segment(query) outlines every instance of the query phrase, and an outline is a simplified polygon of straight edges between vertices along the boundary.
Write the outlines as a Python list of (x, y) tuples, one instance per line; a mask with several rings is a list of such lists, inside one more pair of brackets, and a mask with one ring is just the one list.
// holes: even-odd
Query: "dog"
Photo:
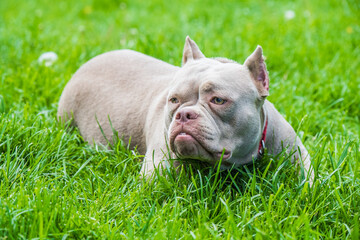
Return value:
[[(206, 58), (192, 38), (186, 37), (181, 68), (140, 53), (130, 50), (111, 51), (95, 57), (80, 67), (67, 84), (60, 98), (57, 117), (64, 122), (71, 120), (86, 141), (106, 146), (117, 134), (125, 141), (131, 140), (131, 148), (136, 146), (139, 153), (145, 155), (141, 171), (145, 176), (151, 176), (156, 168), (178, 165), (187, 159), (200, 161), (213, 166), (220, 162), (223, 170), (251, 163), (256, 159), (261, 157), (265, 147), (269, 154), (276, 155), (285, 150), (289, 154), (293, 153), (293, 163), (302, 163), (306, 173), (310, 174), (310, 182), (312, 178), (310, 171), (311, 160), (308, 152), (291, 126), (266, 98), (269, 94), (269, 77), (260, 45), (256, 49), (242, 65), (226, 58)], [(168, 161), (169, 155), (179, 161)]]

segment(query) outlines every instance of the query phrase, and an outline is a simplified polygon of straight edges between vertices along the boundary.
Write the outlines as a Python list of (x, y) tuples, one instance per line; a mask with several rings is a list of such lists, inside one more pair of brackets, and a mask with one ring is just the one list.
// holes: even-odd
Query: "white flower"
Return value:
[(138, 29), (136, 28), (131, 28), (129, 32), (131, 33), (129, 34), (136, 35), (138, 33)]
[(39, 58), (38, 59), (38, 63), (41, 64), (45, 65), (47, 67), (51, 66), (58, 58), (57, 54), (54, 52), (46, 52), (42, 54), (41, 54)]
[(294, 18), (295, 18), (295, 12), (292, 10), (287, 10), (286, 12), (285, 10), (285, 15), (284, 16), (286, 20), (290, 20)]

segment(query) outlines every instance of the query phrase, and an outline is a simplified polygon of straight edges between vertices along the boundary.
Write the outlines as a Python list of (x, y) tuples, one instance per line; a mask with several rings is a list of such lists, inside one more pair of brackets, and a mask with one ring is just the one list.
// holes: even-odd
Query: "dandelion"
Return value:
[(349, 25), (346, 29), (346, 31), (348, 34), (352, 34), (353, 32), (353, 28), (350, 26)]
[(129, 30), (130, 34), (135, 35), (138, 33), (138, 29), (136, 28), (132, 28)]
[(41, 54), (39, 58), (38, 59), (38, 63), (46, 66), (47, 67), (51, 66), (58, 58), (57, 54), (54, 52), (46, 52), (42, 54)]
[(285, 15), (284, 16), (286, 20), (290, 20), (294, 18), (295, 18), (295, 12), (292, 10), (287, 10), (286, 12), (285, 10)]
[(85, 6), (83, 10), (83, 13), (86, 15), (90, 15), (93, 11), (92, 6), (88, 5), (89, 6)]

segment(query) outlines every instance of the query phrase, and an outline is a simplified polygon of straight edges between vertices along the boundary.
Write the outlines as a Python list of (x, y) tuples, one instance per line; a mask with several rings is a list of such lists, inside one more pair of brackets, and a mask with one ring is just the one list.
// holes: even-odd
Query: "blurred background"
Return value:
[[(21, 1), (15, 0), (2, 0), (0, 4), (0, 68), (1, 82), (0, 91), (3, 111), (29, 104), (34, 111), (54, 111), (62, 89), (78, 67), (92, 57), (104, 52), (116, 49), (127, 48), (136, 50), (176, 65), (180, 65), (184, 39), (188, 35), (196, 41), (207, 57), (227, 57), (242, 63), (249, 54), (259, 45), (263, 47), (270, 76), (270, 100), (276, 102), (282, 113), (287, 115), (296, 124), (301, 121), (303, 116), (316, 111), (316, 119), (321, 118), (321, 126), (326, 118), (344, 121), (345, 116), (352, 118), (358, 124), (360, 112), (358, 91), (360, 87), (360, 48), (360, 4), (358, 0), (288, 1), (277, 0), (271, 1), (142, 1), (138, 0), (130, 1), (101, 0), (85, 1), (64, 1), (52, 2), (44, 0)], [(38, 62), (40, 55), (50, 51), (56, 53), (58, 59), (51, 66), (45, 67)], [(315, 121), (313, 132), (320, 130)]]

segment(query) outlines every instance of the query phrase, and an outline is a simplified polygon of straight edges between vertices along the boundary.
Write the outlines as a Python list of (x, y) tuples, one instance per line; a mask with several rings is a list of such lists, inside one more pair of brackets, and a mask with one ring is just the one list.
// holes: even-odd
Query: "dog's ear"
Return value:
[(205, 57), (197, 45), (193, 40), (192, 41), (188, 35), (185, 40), (185, 44), (183, 52), (182, 65), (184, 65), (187, 61), (191, 60), (195, 60), (200, 58), (204, 58)]
[(258, 46), (254, 52), (247, 58), (244, 64), (249, 70), (253, 81), (258, 90), (261, 97), (267, 97), (269, 94), (269, 76), (266, 68), (266, 64), (265, 64), (261, 46)]

